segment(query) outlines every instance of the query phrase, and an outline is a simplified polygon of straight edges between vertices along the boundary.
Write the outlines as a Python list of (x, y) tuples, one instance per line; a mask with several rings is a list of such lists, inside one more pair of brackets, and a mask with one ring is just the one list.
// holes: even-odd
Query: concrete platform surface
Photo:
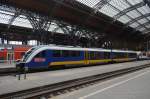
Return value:
[(15, 64), (13, 63), (8, 64), (10, 63), (0, 63), (0, 69), (11, 68), (15, 68)]
[(39, 73), (27, 74), (27, 79), (25, 80), (22, 78), (20, 81), (16, 78), (18, 77), (10, 76), (0, 77), (0, 95), (7, 93), (15, 92), (23, 90), (37, 87), (47, 85), (56, 83), (69, 80), (85, 77), (93, 75), (99, 74), (116, 70), (132, 67), (137, 66), (148, 64), (150, 64), (150, 61), (148, 60), (144, 61), (139, 61), (131, 62), (121, 63), (115, 64), (103, 65), (92, 67), (77, 68), (64, 70), (60, 70), (44, 72)]
[(129, 74), (113, 79), (99, 83), (100, 84), (93, 85), (79, 90), (71, 92), (72, 93), (68, 93), (52, 98), (53, 99), (150, 99), (150, 68), (145, 68), (147, 69), (142, 70)]

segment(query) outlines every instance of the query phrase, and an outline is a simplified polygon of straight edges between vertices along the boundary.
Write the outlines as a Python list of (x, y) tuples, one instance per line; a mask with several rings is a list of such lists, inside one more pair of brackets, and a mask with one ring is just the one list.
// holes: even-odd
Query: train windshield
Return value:
[(26, 52), (22, 59), (23, 62), (25, 62), (30, 56), (34, 51), (42, 47), (43, 46), (35, 46), (37, 47), (33, 47), (28, 51)]
[(36, 48), (33, 48), (31, 49), (25, 53), (24, 57), (23, 55), (23, 60), (21, 61), (26, 61), (31, 54), (35, 49)]

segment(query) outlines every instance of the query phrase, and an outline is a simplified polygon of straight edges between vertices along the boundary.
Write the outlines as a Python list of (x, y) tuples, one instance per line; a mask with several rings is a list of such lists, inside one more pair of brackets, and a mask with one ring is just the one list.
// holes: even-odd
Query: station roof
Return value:
[[(87, 26), (96, 30), (105, 30), (105, 26), (111, 28), (107, 31), (104, 32), (120, 32), (126, 28), (129, 29), (129, 30), (125, 32), (130, 32), (130, 27), (131, 28), (135, 29), (135, 31), (137, 31), (143, 34), (145, 34), (149, 33), (150, 29), (150, 7), (148, 6), (149, 2), (148, 0), (6, 0), (2, 0), (0, 4), (5, 4), (32, 11), (48, 15), (51, 15), (56, 18), (62, 20), (64, 20), (71, 23), (81, 25), (79, 24), (83, 24)], [(0, 23), (8, 24), (8, 23), (10, 19), (14, 14), (13, 10), (12, 12), (11, 12), (5, 8), (1, 7), (0, 12)], [(19, 18), (12, 24), (14, 25), (18, 25), (20, 26), (32, 28), (29, 21), (27, 20), (25, 16), (19, 16)]]
[(89, 0), (77, 0), (77, 1), (82, 3), (94, 9), (96, 10), (94, 11), (98, 11), (107, 15), (113, 18), (115, 22), (115, 20), (117, 20), (123, 23), (127, 26), (129, 26), (144, 33), (148, 33), (150, 30), (150, 7), (148, 5), (149, 2), (147, 0), (147, 2), (143, 0), (91, 0), (93, 1)]

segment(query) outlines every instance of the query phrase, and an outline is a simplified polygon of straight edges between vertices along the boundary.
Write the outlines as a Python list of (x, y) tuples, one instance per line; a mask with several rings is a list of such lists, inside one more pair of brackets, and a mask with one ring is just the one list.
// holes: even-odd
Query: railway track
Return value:
[(134, 72), (138, 70), (139, 70), (150, 67), (150, 65), (142, 65), (144, 66), (139, 66), (125, 69), (114, 71), (107, 73), (91, 76), (83, 78), (76, 79), (68, 81), (58, 83), (50, 85), (42, 86), (43, 87), (34, 88), (30, 89), (17, 92), (5, 94), (0, 96), (0, 99), (35, 99), (39, 98), (44, 97), (45, 99), (54, 97), (55, 96), (69, 92), (80, 89), (81, 88), (87, 87), (94, 84), (116, 77), (126, 74)]

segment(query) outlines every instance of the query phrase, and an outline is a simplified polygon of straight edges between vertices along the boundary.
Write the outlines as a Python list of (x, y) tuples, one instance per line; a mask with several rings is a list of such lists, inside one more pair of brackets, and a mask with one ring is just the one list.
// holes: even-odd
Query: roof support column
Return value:
[(8, 24), (8, 28), (7, 26), (8, 30), (18, 16), (21, 14), (21, 9), (16, 8), (15, 11), (14, 16), (11, 16), (13, 17), (9, 20)]
[(33, 33), (34, 31), (35, 35), (39, 35), (40, 36), (40, 40), (41, 44), (46, 44), (46, 38), (45, 40), (48, 31), (50, 27), (51, 23), (51, 19), (50, 21), (49, 17), (43, 16), (30, 12), (27, 12), (25, 13), (27, 18), (31, 24), (33, 28)]

